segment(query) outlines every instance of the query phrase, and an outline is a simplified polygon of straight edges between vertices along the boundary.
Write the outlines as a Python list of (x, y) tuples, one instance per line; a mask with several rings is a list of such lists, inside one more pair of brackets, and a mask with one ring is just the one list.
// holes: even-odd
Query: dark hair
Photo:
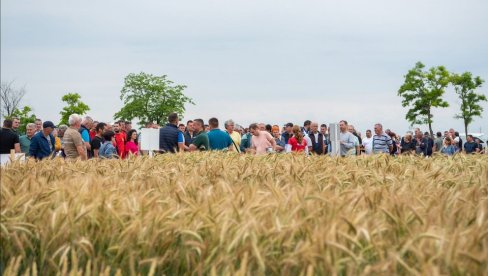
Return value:
[(171, 123), (176, 123), (178, 120), (178, 114), (176, 113), (170, 113), (168, 116), (168, 122)]
[(13, 124), (13, 121), (10, 119), (5, 119), (3, 123), (3, 127), (6, 128), (12, 128)]
[(305, 126), (311, 125), (311, 121), (310, 120), (306, 120), (304, 123), (304, 127)]
[(193, 121), (192, 120), (188, 120), (187, 122), (187, 126), (189, 123), (193, 123)]
[[(126, 143), (131, 140), (131, 137), (134, 132), (138, 132), (134, 129), (132, 129), (128, 131), (127, 136)], [(134, 142), (137, 144), (138, 144), (138, 143), (137, 136)]]
[(272, 132), (272, 126), (269, 124), (268, 123), (265, 127), (266, 131), (271, 132)]
[(145, 127), (147, 128), (153, 125), (153, 122), (150, 121), (145, 123)]
[(438, 132), (436, 133), (437, 137), (442, 137), (442, 133), (440, 132)]
[(456, 138), (457, 137), (459, 136), (459, 132), (456, 131), (455, 134)]
[(125, 121), (125, 124), (132, 124), (131, 121)]
[(97, 124), (95, 129), (96, 131), (97, 132), (104, 129), (106, 125), (107, 124), (102, 122)]
[(102, 137), (103, 135), (104, 141), (111, 141), (113, 137), (116, 134), (112, 131), (108, 130), (108, 131), (103, 132)]
[(256, 123), (252, 123), (249, 127), (249, 131), (250, 129), (254, 129), (254, 130), (258, 128), (258, 125)]
[(327, 127), (327, 125), (325, 124), (321, 124), (320, 127), (328, 128)]
[(184, 126), (182, 127), (187, 127), (183, 124), (181, 123), (177, 126), (179, 127)]
[(473, 139), (474, 139), (474, 136), (470, 134), (465, 137), (469, 137)]
[(196, 119), (192, 121), (199, 123), (201, 126), (202, 127), (206, 126), (205, 125), (203, 120), (201, 119)]
[(346, 125), (348, 125), (348, 122), (346, 120), (343, 120), (339, 121), (340, 124), (342, 122)]
[(213, 128), (218, 128), (219, 124), (218, 119), (213, 117), (214, 118), (210, 118), (209, 121), (209, 125)]

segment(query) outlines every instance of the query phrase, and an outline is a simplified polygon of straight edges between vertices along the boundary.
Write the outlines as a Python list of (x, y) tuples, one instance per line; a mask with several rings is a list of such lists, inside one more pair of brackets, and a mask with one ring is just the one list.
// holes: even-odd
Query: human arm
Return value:
[(79, 145), (76, 145), (76, 148), (78, 153), (81, 158), (81, 160), (87, 160), (87, 154), (86, 150), (83, 145), (83, 144)]

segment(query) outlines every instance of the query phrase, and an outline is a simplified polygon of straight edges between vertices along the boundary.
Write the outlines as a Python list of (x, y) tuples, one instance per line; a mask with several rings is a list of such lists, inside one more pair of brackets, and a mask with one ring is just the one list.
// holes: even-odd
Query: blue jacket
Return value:
[(55, 139), (53, 135), (51, 133), (49, 136), (52, 147), (50, 147), (49, 142), (42, 131), (40, 131), (32, 137), (31, 142), (29, 149), (29, 154), (30, 156), (40, 160), (50, 156), (54, 153), (55, 149)]

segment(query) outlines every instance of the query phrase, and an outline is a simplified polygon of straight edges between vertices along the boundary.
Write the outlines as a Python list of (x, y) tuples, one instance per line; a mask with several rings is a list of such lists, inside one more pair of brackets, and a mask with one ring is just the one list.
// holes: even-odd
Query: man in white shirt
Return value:
[(373, 141), (372, 134), (371, 130), (368, 129), (366, 132), (366, 137), (362, 140), (362, 144), (363, 144), (365, 150), (365, 154), (369, 155), (370, 154), (372, 153), (372, 149)]

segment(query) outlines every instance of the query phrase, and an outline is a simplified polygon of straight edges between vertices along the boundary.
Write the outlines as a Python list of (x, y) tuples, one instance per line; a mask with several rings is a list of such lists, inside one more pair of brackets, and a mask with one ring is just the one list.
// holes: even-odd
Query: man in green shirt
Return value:
[(31, 142), (32, 137), (34, 136), (36, 129), (36, 125), (33, 123), (28, 123), (26, 127), (26, 135), (24, 135), (20, 136), (19, 141), (21, 149), (21, 152), (26, 154), (26, 156), (29, 156), (29, 150)]
[(197, 151), (195, 150), (205, 151), (210, 149), (208, 135), (204, 130), (204, 123), (202, 119), (195, 119), (193, 122), (194, 131), (196, 134), (193, 139), (192, 143), (190, 144), (189, 149), (191, 151)]

